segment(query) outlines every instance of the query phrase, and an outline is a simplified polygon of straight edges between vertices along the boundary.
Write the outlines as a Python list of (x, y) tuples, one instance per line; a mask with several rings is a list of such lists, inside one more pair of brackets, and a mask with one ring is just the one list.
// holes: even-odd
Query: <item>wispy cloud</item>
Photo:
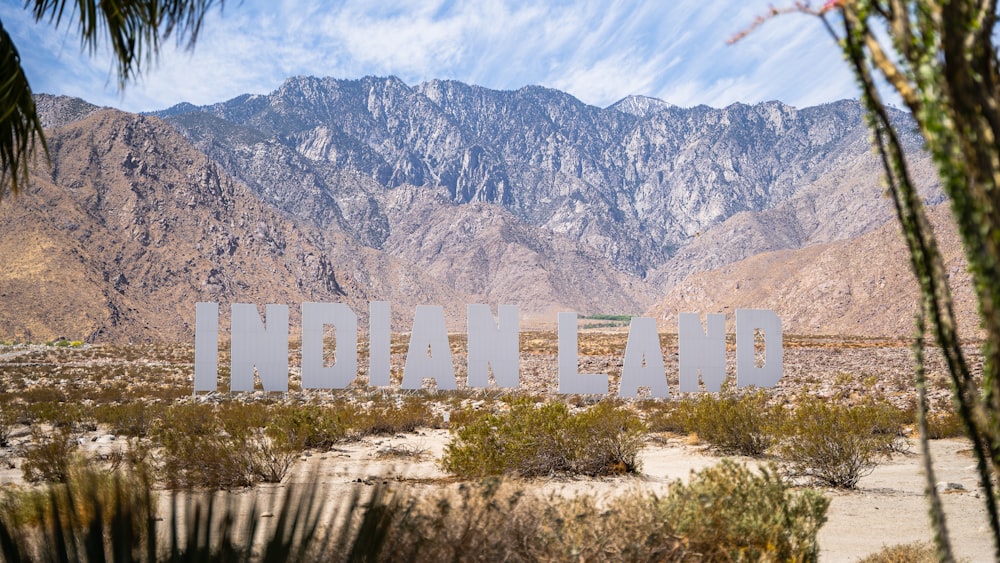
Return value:
[(76, 37), (33, 22), (17, 0), (0, 0), (0, 18), (18, 45), (35, 91), (79, 96), (96, 103), (136, 110), (160, 109), (185, 100), (199, 105), (224, 100), (243, 93), (263, 93), (273, 90), (288, 76), (309, 75), (355, 78), (366, 75), (397, 75), (410, 85), (435, 78), (449, 78), (498, 89), (515, 89), (531, 83), (565, 90), (585, 102), (604, 107), (629, 94), (653, 95), (679, 105), (716, 105), (779, 99), (800, 107), (857, 95), (853, 81), (832, 42), (818, 23), (805, 16), (780, 16), (732, 47), (725, 40), (768, 9), (769, 1), (702, 1), (644, 2), (639, 0), (530, 2), (501, 0), (413, 2), (376, 2), (352, 0), (320, 4), (303, 0), (244, 0), (209, 16), (193, 53), (167, 45), (156, 64), (122, 94), (118, 93), (107, 54), (82, 55)]

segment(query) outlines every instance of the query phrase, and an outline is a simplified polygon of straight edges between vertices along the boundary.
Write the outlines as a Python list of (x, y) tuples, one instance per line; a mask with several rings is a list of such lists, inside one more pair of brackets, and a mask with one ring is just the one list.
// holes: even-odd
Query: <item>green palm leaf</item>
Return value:
[[(93, 54), (102, 45), (108, 45), (114, 54), (119, 87), (123, 88), (128, 81), (138, 76), (144, 64), (150, 64), (157, 54), (162, 41), (173, 35), (187, 48), (193, 47), (207, 11), (215, 5), (223, 6), (224, 0), (79, 0), (71, 3), (64, 0), (27, 0), (24, 8), (30, 8), (37, 23), (44, 20), (58, 27), (75, 19), (83, 47)], [(48, 158), (48, 150), (29, 84), (21, 65), (18, 50), (0, 22), (0, 138), (0, 199), (8, 189), (15, 193), (27, 182), (31, 162), (39, 145)]]
[(37, 145), (41, 145), (47, 157), (48, 150), (29, 84), (21, 66), (19, 53), (9, 35), (0, 22), (0, 167), (0, 199), (8, 188), (15, 193), (27, 182), (29, 167)]

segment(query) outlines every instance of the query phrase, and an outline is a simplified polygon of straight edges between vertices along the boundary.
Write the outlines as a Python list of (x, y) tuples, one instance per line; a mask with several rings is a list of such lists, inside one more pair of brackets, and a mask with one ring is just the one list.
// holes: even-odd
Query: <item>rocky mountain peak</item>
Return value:
[(609, 106), (609, 109), (614, 109), (641, 118), (647, 118), (666, 109), (675, 107), (673, 104), (656, 98), (638, 95), (630, 95)]

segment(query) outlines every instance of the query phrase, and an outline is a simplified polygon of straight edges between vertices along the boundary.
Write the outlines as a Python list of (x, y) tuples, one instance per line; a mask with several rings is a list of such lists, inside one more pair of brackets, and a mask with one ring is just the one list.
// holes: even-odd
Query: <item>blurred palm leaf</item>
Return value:
[(0, 22), (0, 164), (2, 168), (0, 175), (0, 198), (8, 188), (15, 193), (27, 182), (29, 165), (36, 147), (39, 143), (47, 156), (48, 152), (39, 118), (37, 114), (30, 86), (21, 66), (19, 53), (9, 35)]
[[(140, 74), (143, 65), (151, 62), (157, 54), (162, 41), (173, 35), (187, 48), (193, 47), (207, 11), (215, 5), (223, 6), (224, 0), (78, 0), (70, 4), (65, 0), (27, 0), (25, 7), (30, 8), (36, 22), (47, 21), (57, 27), (75, 19), (83, 48), (94, 54), (103, 45), (109, 46), (114, 55), (119, 88)], [(42, 127), (32, 96), (32, 92), (20, 62), (20, 57), (13, 42), (0, 23), (0, 167), (0, 198), (8, 189), (15, 193), (28, 182), (30, 164), (39, 144), (48, 158), (48, 151)]]

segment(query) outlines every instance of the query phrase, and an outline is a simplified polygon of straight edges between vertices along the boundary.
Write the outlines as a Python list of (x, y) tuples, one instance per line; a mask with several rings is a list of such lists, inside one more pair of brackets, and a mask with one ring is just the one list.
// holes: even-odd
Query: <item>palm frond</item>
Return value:
[(142, 65), (151, 62), (159, 50), (161, 42), (173, 35), (187, 48), (193, 47), (205, 16), (209, 9), (218, 3), (221, 7), (225, 0), (101, 0), (79, 0), (67, 10), (67, 0), (35, 0), (32, 12), (36, 21), (46, 20), (58, 27), (65, 21), (76, 18), (83, 47), (93, 53), (102, 45), (108, 44), (115, 55), (119, 87), (140, 74)]
[(28, 182), (29, 166), (37, 148), (40, 144), (47, 158), (48, 151), (41, 123), (37, 113), (30, 86), (22, 68), (19, 54), (12, 40), (0, 22), (0, 168), (0, 199), (8, 189), (15, 193)]

